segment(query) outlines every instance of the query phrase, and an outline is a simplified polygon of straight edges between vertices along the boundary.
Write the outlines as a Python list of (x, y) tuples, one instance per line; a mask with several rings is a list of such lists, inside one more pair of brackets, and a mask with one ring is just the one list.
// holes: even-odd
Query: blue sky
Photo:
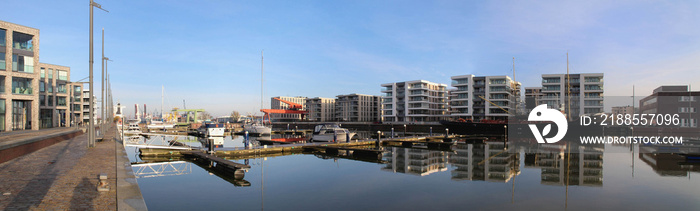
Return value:
[[(114, 61), (109, 66), (115, 98), (132, 110), (134, 104), (148, 104), (150, 112), (160, 108), (161, 85), (165, 86), (165, 108), (180, 107), (185, 99), (188, 108), (203, 108), (217, 116), (226, 115), (235, 110), (245, 113), (256, 113), (260, 106), (260, 52), (265, 50), (265, 107), (269, 107), (269, 99), (273, 96), (333, 97), (341, 94), (358, 93), (379, 95), (382, 83), (420, 79), (449, 84), (449, 76), (470, 74), (479, 75), (512, 75), (512, 57), (515, 57), (516, 79), (527, 87), (540, 85), (541, 74), (565, 73), (567, 50), (572, 73), (605, 72), (605, 96), (630, 96), (634, 83), (637, 95), (647, 95), (658, 86), (668, 84), (688, 84), (700, 88), (700, 1), (365, 1), (219, 1), (213, 0), (191, 1), (132, 1), (98, 0), (110, 13), (95, 9), (95, 70), (100, 71), (100, 29), (105, 28), (105, 55)], [(42, 1), (27, 0), (4, 2), (0, 20), (40, 29), (40, 62), (71, 66), (71, 79), (77, 80), (88, 76), (88, 1)]]

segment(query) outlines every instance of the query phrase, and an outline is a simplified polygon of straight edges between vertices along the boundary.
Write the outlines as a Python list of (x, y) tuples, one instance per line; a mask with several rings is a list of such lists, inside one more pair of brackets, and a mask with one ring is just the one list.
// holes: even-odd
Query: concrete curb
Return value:
[(117, 172), (117, 210), (148, 210), (144, 199), (139, 187), (130, 162), (127, 156), (122, 140), (117, 137), (115, 139), (116, 150), (116, 159), (115, 163)]

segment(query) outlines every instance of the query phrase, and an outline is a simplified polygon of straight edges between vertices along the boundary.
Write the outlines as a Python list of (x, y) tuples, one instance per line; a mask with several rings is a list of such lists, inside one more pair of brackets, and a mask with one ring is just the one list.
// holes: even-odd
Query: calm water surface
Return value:
[[(700, 210), (700, 164), (687, 162), (673, 155), (652, 152), (658, 148), (625, 146), (571, 147), (560, 146), (543, 150), (511, 145), (507, 151), (503, 151), (504, 145), (500, 142), (488, 142), (484, 144), (460, 144), (447, 151), (399, 148), (386, 148), (381, 160), (353, 160), (310, 154), (303, 154), (232, 161), (252, 165), (242, 181), (223, 176), (192, 163), (181, 161), (152, 163), (147, 166), (133, 165), (139, 177), (138, 182), (147, 205), (150, 210), (256, 210), (260, 209), (279, 210), (299, 210), (303, 209), (326, 210), (350, 210), (367, 209), (378, 210), (459, 209), (500, 210), (509, 209), (584, 210), (588, 209), (625, 210)], [(243, 138), (230, 136), (223, 139), (223, 148), (243, 147)], [(150, 161), (140, 159), (133, 148), (126, 147), (132, 162)], [(187, 143), (194, 146), (201, 146), (195, 137), (179, 137)], [(161, 174), (149, 174), (149, 169), (166, 170)]]

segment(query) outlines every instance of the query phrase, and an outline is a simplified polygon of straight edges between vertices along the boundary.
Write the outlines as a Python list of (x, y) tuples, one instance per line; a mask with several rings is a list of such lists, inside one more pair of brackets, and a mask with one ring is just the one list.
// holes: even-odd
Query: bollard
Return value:
[(381, 144), (381, 131), (377, 131), (377, 138), (376, 147), (379, 147)]
[(430, 127), (430, 131), (429, 134), (431, 135), (428, 135), (432, 137), (433, 133), (432, 132), (432, 127)]
[(446, 128), (445, 138), (448, 138), (449, 130), (449, 128)]
[(289, 130), (289, 124), (287, 124), (287, 130)]
[(407, 137), (407, 125), (406, 124), (402, 125), (404, 126), (404, 135), (403, 133), (404, 137)]
[(394, 136), (394, 129), (392, 126), (391, 131), (391, 137), (393, 140)]
[(247, 149), (249, 145), (249, 132), (247, 131), (245, 131), (244, 136), (244, 147)]

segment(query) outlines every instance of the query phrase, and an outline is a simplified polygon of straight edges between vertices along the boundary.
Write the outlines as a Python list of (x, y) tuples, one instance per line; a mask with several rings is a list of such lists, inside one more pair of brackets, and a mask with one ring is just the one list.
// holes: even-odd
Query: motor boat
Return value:
[(356, 133), (350, 132), (348, 129), (342, 128), (337, 124), (321, 124), (316, 126), (315, 126), (312, 137), (312, 141), (327, 142), (334, 142), (332, 141), (341, 142), (345, 142), (349, 138), (351, 139), (356, 136)]
[(165, 123), (162, 121), (152, 120), (150, 124), (146, 127), (150, 130), (156, 129), (161, 130), (173, 129), (174, 127), (174, 125), (170, 123)]
[(250, 134), (271, 134), (272, 130), (271, 127), (263, 125), (264, 124), (258, 123), (250, 123), (244, 125), (243, 128), (244, 131), (249, 133)]
[(142, 133), (141, 129), (138, 123), (139, 122), (133, 121), (131, 122), (129, 122), (128, 127), (124, 130), (124, 134), (131, 135), (137, 135)]
[(205, 122), (196, 130), (200, 133), (198, 134), (209, 137), (212, 136), (224, 136), (224, 133), (225, 129), (224, 124), (211, 122)]

